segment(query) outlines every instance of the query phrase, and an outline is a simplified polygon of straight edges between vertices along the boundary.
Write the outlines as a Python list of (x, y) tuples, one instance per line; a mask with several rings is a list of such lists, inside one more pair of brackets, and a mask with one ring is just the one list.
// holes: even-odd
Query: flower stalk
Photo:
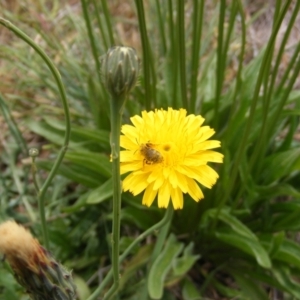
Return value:
[(104, 298), (106, 300), (110, 299), (117, 291), (119, 286), (119, 251), (120, 229), (121, 194), (120, 161), (120, 133), (123, 108), (125, 104), (129, 91), (135, 86), (139, 69), (139, 61), (135, 51), (133, 48), (125, 47), (111, 47), (108, 51), (102, 62), (102, 71), (106, 87), (111, 96), (110, 106), (111, 116), (111, 147), (112, 169), (113, 191), (113, 214), (112, 237), (111, 241), (112, 245), (112, 263), (114, 283), (107, 293)]
[(119, 251), (120, 229), (120, 222), (121, 200), (121, 189), (120, 166), (120, 158), (119, 154), (120, 150), (120, 133), (122, 110), (122, 106), (125, 101), (125, 97), (123, 95), (119, 97), (113, 97), (110, 104), (111, 110), (111, 135), (112, 169), (113, 191), (113, 215), (112, 236), (111, 240), (112, 246), (112, 260), (114, 283), (113, 285), (106, 295), (104, 299), (110, 299), (113, 294), (118, 290), (119, 282)]

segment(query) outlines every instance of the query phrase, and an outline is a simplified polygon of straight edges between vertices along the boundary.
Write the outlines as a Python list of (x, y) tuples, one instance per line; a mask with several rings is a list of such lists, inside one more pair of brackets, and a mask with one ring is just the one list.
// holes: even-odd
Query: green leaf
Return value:
[(216, 237), (225, 243), (229, 244), (236, 248), (237, 248), (250, 255), (254, 257), (259, 265), (265, 268), (270, 268), (271, 266), (271, 262), (269, 257), (266, 251), (262, 246), (257, 239), (250, 239), (247, 237), (240, 235), (236, 234), (235, 232), (231, 232), (227, 230), (219, 230), (215, 232), (216, 236)]
[(277, 203), (272, 204), (270, 208), (272, 213), (272, 229), (275, 233), (275, 231), (284, 230), (298, 231), (300, 228), (300, 202), (297, 200), (293, 200), (289, 202)]
[(263, 289), (260, 285), (244, 272), (232, 271), (231, 273), (234, 277), (240, 288), (244, 296), (240, 299), (247, 300), (251, 300), (255, 299), (264, 300), (268, 300), (269, 298), (265, 291)]
[(81, 277), (77, 276), (73, 276), (74, 282), (77, 288), (77, 293), (80, 300), (86, 300), (90, 295), (90, 291), (88, 286), (85, 280)]
[[(109, 135), (108, 131), (102, 130), (98, 130), (85, 127), (85, 128), (77, 126), (72, 126), (71, 134), (69, 143), (69, 147), (77, 150), (80, 149), (87, 149), (93, 151), (100, 151), (102, 150), (109, 151)], [(64, 141), (65, 130), (65, 126), (63, 122), (53, 119), (49, 118), (45, 118), (45, 122), (41, 121), (30, 120), (26, 123), (29, 128), (30, 129), (37, 134), (44, 137), (49, 141), (56, 145), (63, 145)]]
[(143, 208), (128, 206), (126, 206), (122, 209), (121, 214), (121, 218), (123, 222), (127, 222), (131, 224), (135, 224), (135, 226), (142, 229), (142, 230), (146, 230), (152, 226), (157, 222), (159, 221), (161, 217), (159, 213), (156, 211)]
[(194, 247), (194, 243), (192, 242), (184, 249), (183, 254), (183, 256), (179, 258), (176, 258), (173, 263), (173, 267), (174, 275), (177, 276), (182, 276), (186, 274), (191, 268), (194, 264), (200, 257), (200, 255), (193, 255), (192, 252)]
[(182, 243), (178, 243), (174, 235), (170, 235), (162, 252), (157, 258), (154, 262), (150, 270), (148, 280), (148, 290), (149, 294), (152, 299), (161, 299), (163, 295), (164, 283), (166, 276), (171, 268), (173, 260), (180, 254), (181, 250), (182, 252), (183, 245)]
[[(105, 130), (95, 129), (87, 127), (77, 126), (73, 123), (71, 130), (71, 136), (70, 140), (74, 142), (74, 143), (87, 142), (95, 142), (100, 145), (105, 149), (110, 149), (109, 140), (109, 132)], [(48, 125), (52, 127), (54, 129), (64, 132), (65, 128), (65, 124), (62, 122), (48, 117), (44, 117), (44, 119)]]
[(265, 159), (262, 176), (266, 182), (273, 182), (280, 179), (285, 176), (289, 176), (293, 171), (300, 171), (300, 147), (292, 149), (282, 152), (273, 154)]
[[(85, 168), (81, 166), (75, 165), (70, 164), (70, 165), (61, 164), (57, 172), (57, 173), (78, 183), (80, 183), (88, 187), (93, 188), (97, 187), (103, 180), (103, 178), (100, 174), (93, 171)], [(50, 171), (52, 167), (54, 162), (43, 160), (37, 160), (36, 163), (38, 167), (46, 170)]]
[(274, 258), (278, 261), (284, 262), (289, 264), (299, 269), (300, 271), (300, 245), (292, 241), (285, 239), (282, 243), (279, 249), (274, 256)]
[(201, 296), (193, 282), (188, 278), (186, 278), (184, 282), (183, 289), (182, 288), (182, 293), (183, 299), (188, 300), (197, 300), (201, 299)]
[(82, 166), (95, 172), (99, 173), (105, 177), (110, 177), (111, 175), (111, 168), (112, 170), (111, 164), (107, 155), (96, 153), (89, 151), (78, 150), (78, 151), (67, 151), (64, 158), (79, 166)]
[(277, 267), (273, 269), (273, 273), (276, 278), (283, 288), (297, 299), (300, 299), (300, 284), (292, 279), (292, 276), (288, 267), (282, 265), (275, 266)]
[(122, 289), (126, 284), (134, 275), (137, 270), (138, 270), (148, 262), (150, 257), (153, 250), (153, 245), (149, 244), (142, 246), (136, 254), (131, 258), (129, 262), (126, 263), (125, 269), (120, 280), (120, 289)]
[(277, 232), (279, 233), (271, 234), (263, 234), (259, 236), (260, 240), (265, 247), (268, 251), (270, 257), (273, 258), (280, 248), (285, 238), (285, 233), (283, 232)]
[(112, 197), (113, 193), (113, 185), (112, 178), (111, 178), (107, 180), (107, 181), (97, 188), (91, 191), (87, 197), (86, 203), (91, 204), (97, 204), (102, 202)]
[(271, 184), (267, 186), (256, 186), (257, 191), (258, 191), (260, 196), (266, 198), (272, 198), (280, 196), (290, 196), (298, 198), (300, 198), (300, 192), (297, 190), (291, 185), (287, 183), (274, 183), (276, 184)]
[(240, 235), (250, 239), (258, 241), (258, 240), (255, 234), (246, 226), (234, 216), (230, 213), (230, 209), (225, 207), (224, 209), (220, 210), (219, 214), (217, 210), (218, 209), (211, 209), (206, 212), (203, 217), (204, 218), (209, 217), (213, 218), (217, 218), (221, 220), (229, 226), (230, 226), (233, 231)]

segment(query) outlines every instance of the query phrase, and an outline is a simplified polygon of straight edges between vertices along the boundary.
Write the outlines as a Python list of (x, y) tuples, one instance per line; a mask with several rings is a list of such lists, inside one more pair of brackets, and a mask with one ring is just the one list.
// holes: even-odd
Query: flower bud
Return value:
[(39, 154), (39, 150), (36, 148), (30, 148), (28, 152), (30, 157), (37, 157)]
[(105, 84), (110, 94), (114, 97), (122, 96), (126, 96), (129, 92), (135, 85), (138, 77), (139, 69), (139, 60), (136, 53), (135, 49), (130, 47), (116, 46), (109, 49), (107, 53), (104, 57), (102, 63), (102, 72)]
[(13, 269), (15, 278), (26, 290), (33, 300), (76, 300), (76, 288), (73, 282), (71, 274), (62, 265), (58, 263), (46, 249), (42, 247), (36, 239), (31, 236), (30, 232), (13, 221), (8, 221), (0, 225), (0, 251)]

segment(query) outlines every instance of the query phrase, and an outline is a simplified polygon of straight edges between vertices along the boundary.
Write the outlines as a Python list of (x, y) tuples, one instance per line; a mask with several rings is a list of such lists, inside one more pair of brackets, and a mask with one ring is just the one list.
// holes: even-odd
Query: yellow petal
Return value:
[(202, 192), (202, 191), (198, 185), (194, 180), (189, 178), (187, 181), (188, 181), (188, 188), (189, 188), (188, 192), (193, 199), (197, 202), (201, 199), (205, 198)]
[(183, 195), (182, 191), (178, 188), (172, 188), (171, 191), (171, 196), (172, 202), (174, 209), (182, 209), (183, 207)]
[(162, 208), (167, 208), (169, 204), (170, 197), (171, 195), (170, 186), (168, 182), (165, 182), (160, 188), (158, 191), (158, 207)]
[(142, 203), (142, 204), (148, 206), (149, 208), (153, 202), (157, 194), (157, 190), (154, 190), (153, 188), (153, 184), (150, 184), (146, 189), (143, 196)]

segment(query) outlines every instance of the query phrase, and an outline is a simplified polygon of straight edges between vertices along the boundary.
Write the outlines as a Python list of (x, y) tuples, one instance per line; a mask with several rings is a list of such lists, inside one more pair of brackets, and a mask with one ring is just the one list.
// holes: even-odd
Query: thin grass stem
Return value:
[(178, 69), (178, 50), (176, 46), (175, 31), (174, 21), (173, 16), (173, 5), (172, 0), (168, 0), (168, 22), (170, 41), (170, 48), (168, 58), (168, 62), (169, 68), (171, 68), (172, 83), (169, 88), (171, 92), (172, 106), (174, 108), (179, 108), (178, 106), (177, 99), (178, 99), (177, 95), (177, 91)]
[(232, 98), (232, 102), (228, 118), (229, 122), (225, 133), (223, 145), (225, 142), (225, 146), (228, 139), (228, 135), (230, 135), (230, 131), (229, 129), (231, 124), (229, 123), (233, 121), (233, 116), (235, 112), (238, 108), (237, 97), (241, 89), (242, 85), (242, 74), (244, 59), (246, 43), (246, 23), (244, 11), (243, 6), (241, 0), (238, 0), (237, 3), (238, 9), (241, 19), (241, 48), (239, 56), (238, 70), (237, 71), (235, 88), (234, 93)]
[(278, 94), (283, 90), (292, 69), (295, 65), (295, 63), (297, 59), (298, 55), (300, 51), (300, 44), (299, 42), (286, 69), (283, 75), (280, 83), (276, 90), (277, 95)]
[[(236, 20), (236, 16), (238, 11), (238, 2), (236, 1), (232, 1), (231, 10), (230, 14), (229, 23), (225, 40), (223, 47), (223, 57), (226, 58), (228, 51), (229, 48), (231, 35), (233, 31), (234, 25)], [(224, 59), (222, 68), (225, 72), (226, 64), (226, 59)]]
[(58, 87), (59, 92), (62, 102), (64, 110), (65, 116), (65, 127), (66, 125), (64, 140), (63, 145), (51, 170), (47, 178), (39, 191), (38, 196), (39, 209), (44, 242), (45, 246), (49, 249), (49, 243), (48, 232), (46, 224), (45, 207), (45, 195), (62, 161), (66, 151), (69, 143), (71, 126), (69, 109), (65, 91), (64, 86), (62, 82), (61, 77), (58, 71), (54, 65), (51, 60), (41, 48), (28, 36), (22, 31), (10, 22), (0, 17), (0, 23), (6, 27), (10, 30), (34, 49), (40, 56), (48, 66), (53, 76)]
[(299, 12), (300, 2), (297, 1), (294, 8), (290, 21), (288, 25), (280, 46), (276, 60), (274, 68), (272, 72), (271, 81), (266, 98), (266, 109), (264, 110), (263, 121), (264, 122), (258, 138), (258, 145), (256, 149), (255, 149), (257, 153), (255, 158), (253, 158), (257, 175), (261, 169), (261, 164), (260, 164), (262, 156), (265, 154), (267, 144), (262, 143), (266, 136), (266, 132), (270, 132), (270, 131), (269, 122), (266, 122), (268, 116), (270, 104), (272, 97), (275, 93), (275, 83), (277, 78), (278, 72), (283, 54), (289, 37), (294, 24)]
[[(277, 59), (273, 72), (273, 76), (269, 85), (268, 84), (271, 65), (275, 43), (275, 38), (273, 45), (270, 49), (271, 50), (267, 58), (267, 65), (265, 71), (265, 78), (264, 91), (265, 97), (261, 129), (260, 134), (257, 139), (257, 143), (254, 149), (253, 155), (251, 156), (249, 165), (251, 170), (255, 165), (256, 174), (259, 174), (261, 165), (258, 163), (262, 160), (260, 158), (264, 155), (265, 151), (262, 147), (267, 144), (266, 141), (265, 136), (269, 121), (268, 115), (270, 111), (270, 107), (271, 97), (274, 91), (275, 81), (279, 66), (282, 54), (289, 35), (289, 31), (287, 30), (282, 42)], [(278, 12), (276, 15), (278, 15), (278, 19), (274, 26), (274, 30), (279, 30), (283, 20), (288, 10), (290, 4), (292, 0), (287, 1), (281, 13)], [(290, 26), (294, 20), (295, 21), (297, 14), (294, 13), (294, 19), (292, 18), (290, 21)], [(277, 11), (281, 8), (279, 8), (277, 4)], [(299, 2), (296, 7), (299, 8)]]
[(161, 44), (163, 55), (165, 55), (167, 51), (167, 46), (166, 39), (165, 35), (164, 22), (161, 11), (161, 2), (160, 4), (159, 0), (156, 0), (156, 8), (158, 17), (159, 31), (161, 38)]
[(96, 44), (92, 27), (91, 22), (89, 15), (88, 8), (86, 2), (86, 0), (81, 0), (83, 15), (85, 22), (87, 30), (90, 43), (93, 56), (96, 68), (96, 70), (95, 70), (99, 80), (99, 82), (101, 82), (100, 67), (100, 63), (98, 57), (99, 56)]
[(219, 15), (218, 32), (218, 38), (217, 57), (216, 78), (216, 89), (215, 93), (214, 112), (215, 115), (214, 120), (214, 127), (218, 129), (218, 124), (219, 104), (222, 90), (224, 75), (224, 67), (226, 59), (226, 55), (224, 58), (223, 50), (224, 28), (225, 13), (226, 7), (226, 0), (221, 0), (220, 3)]
[(178, 38), (179, 61), (179, 73), (181, 92), (181, 100), (183, 107), (187, 109), (188, 112), (189, 110), (189, 105), (187, 95), (187, 90), (186, 69), (186, 62), (185, 41), (185, 23), (184, 12), (185, 14), (184, 7), (185, 1), (179, 0), (178, 0), (177, 4), (178, 18), (177, 30)]
[(194, 0), (194, 4), (193, 11), (194, 9), (193, 20), (193, 34), (192, 41), (193, 39), (192, 48), (191, 73), (190, 82), (191, 89), (190, 90), (191, 95), (190, 98), (190, 105), (191, 111), (196, 111), (197, 93), (198, 74), (199, 64), (199, 58), (201, 46), (202, 31), (203, 25), (204, 2), (204, 0), (200, 0), (200, 4), (198, 0)]
[[(287, 5), (282, 12), (280, 17), (271, 35), (265, 51), (262, 63), (259, 72), (251, 104), (249, 116), (246, 125), (245, 130), (238, 148), (236, 153), (234, 162), (231, 171), (230, 180), (226, 190), (218, 206), (218, 210), (214, 221), (212, 227), (213, 228), (215, 227), (218, 217), (218, 216), (233, 188), (237, 177), (239, 168), (243, 155), (245, 155), (245, 151), (248, 144), (248, 141), (254, 119), (256, 113), (256, 109), (259, 97), (260, 90), (262, 85), (265, 73), (265, 68), (268, 62), (268, 57), (269, 53), (273, 46), (281, 24), (287, 8)], [(233, 207), (237, 204), (233, 203)], [(237, 197), (235, 201), (238, 201)]]
[(150, 71), (151, 59), (150, 50), (146, 27), (145, 16), (143, 2), (140, 0), (135, 0), (136, 5), (139, 24), (141, 38), (142, 42), (143, 56), (143, 69), (144, 73), (145, 91), (145, 105), (147, 110), (151, 110), (151, 101), (153, 98), (153, 92), (151, 86), (151, 69)]
[(299, 76), (300, 68), (300, 57), (298, 57), (298, 60), (295, 65), (294, 71), (290, 79), (289, 83), (282, 96), (281, 99), (280, 103), (278, 105), (274, 114), (270, 119), (268, 125), (268, 130), (267, 134), (270, 135), (273, 129), (278, 121), (280, 116), (282, 113), (282, 111), (290, 93), (291, 92), (296, 81)]
[(107, 28), (108, 29), (109, 37), (110, 47), (114, 46), (115, 44), (113, 33), (112, 26), (110, 18), (109, 9), (108, 11), (107, 1), (105, 0), (101, 0), (102, 7), (104, 14), (105, 19)]
[(8, 125), (11, 132), (19, 146), (21, 150), (23, 155), (26, 156), (28, 155), (28, 148), (26, 143), (20, 131), (18, 126), (10, 112), (8, 107), (6, 104), (4, 99), (2, 95), (0, 93), (0, 109), (2, 110), (3, 116), (5, 120)]
[(98, 6), (98, 1), (96, 0), (92, 0), (96, 11), (96, 18), (98, 25), (98, 29), (99, 27), (102, 37), (102, 39), (105, 49), (108, 49), (109, 47), (107, 39), (103, 26), (102, 21), (100, 16), (101, 16), (100, 10)]

